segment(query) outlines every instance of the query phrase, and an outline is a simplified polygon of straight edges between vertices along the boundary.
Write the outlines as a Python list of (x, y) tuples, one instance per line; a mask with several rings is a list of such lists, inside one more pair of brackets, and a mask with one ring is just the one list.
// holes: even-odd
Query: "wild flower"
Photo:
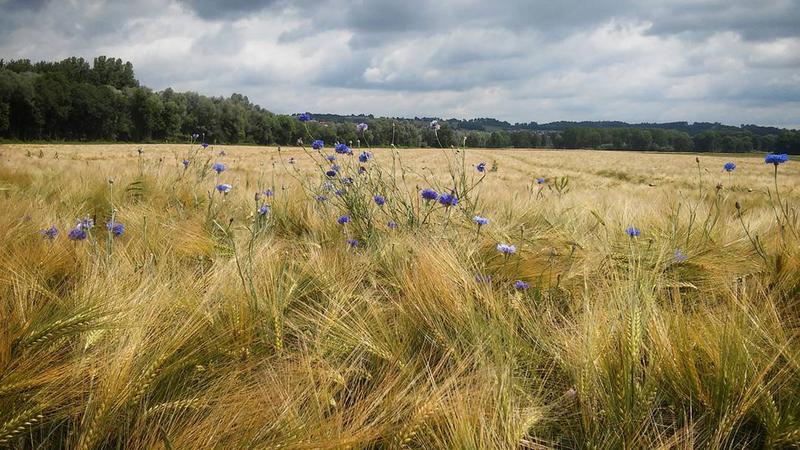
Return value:
[(379, 195), (375, 195), (373, 198), (374, 202), (379, 206), (383, 206), (386, 202), (385, 198), (383, 196)]
[(338, 189), (335, 191), (335, 195), (340, 196), (341, 196), (345, 195), (345, 191), (341, 189)]
[(481, 162), (476, 166), (476, 170), (481, 173), (485, 172), (486, 168), (486, 164), (485, 162)]
[(184, 169), (188, 169), (190, 162), (188, 159), (183, 159), (182, 162)]
[(357, 123), (356, 129), (358, 133), (364, 133), (368, 128), (368, 124), (364, 123), (359, 123), (358, 125)]
[(688, 258), (688, 256), (683, 253), (680, 249), (676, 249), (674, 253), (673, 260), (676, 263), (680, 263), (685, 262)]
[(321, 150), (323, 147), (324, 149), (324, 141), (322, 140), (317, 139), (312, 142), (312, 148), (316, 150)]
[(777, 166), (786, 162), (790, 159), (787, 154), (769, 154), (765, 156), (765, 163), (769, 164), (773, 164)]
[(625, 231), (627, 235), (633, 238), (634, 237), (639, 237), (641, 233), (639, 229), (632, 226), (631, 226), (625, 229)]
[(93, 228), (94, 227), (94, 223), (93, 219), (87, 217), (77, 222), (76, 227), (84, 230), (88, 230)]
[(546, 178), (537, 178), (536, 181), (537, 184), (544, 184), (546, 180), (544, 179)]
[(370, 152), (366, 151), (365, 151), (361, 153), (358, 158), (361, 163), (365, 163), (371, 159), (372, 158), (372, 154)]
[(358, 169), (358, 174), (361, 175), (365, 173), (366, 173), (367, 169), (365, 167), (361, 166)]
[(327, 160), (330, 162), (334, 162), (337, 159), (335, 155), (332, 154), (327, 156)]
[(491, 283), (492, 279), (493, 278), (489, 275), (478, 274), (475, 278), (475, 281), (480, 284), (487, 284)]
[(303, 113), (298, 115), (298, 120), (301, 122), (307, 122), (312, 120), (312, 118), (310, 114), (308, 113)]
[(208, 143), (204, 142), (200, 145), (205, 149), (210, 145)]
[(352, 149), (351, 151), (350, 147), (345, 144), (341, 143), (337, 144), (334, 149), (336, 153), (341, 154), (352, 154)]
[(347, 239), (346, 242), (351, 248), (357, 248), (360, 244), (360, 242), (356, 239)]
[(333, 190), (334, 188), (333, 182), (327, 181), (323, 183), (323, 188), (326, 190)]
[(224, 183), (216, 186), (217, 191), (218, 191), (223, 194), (227, 194), (232, 188), (232, 185)]
[(346, 215), (341, 215), (337, 220), (337, 222), (341, 225), (343, 225), (349, 222), (350, 222), (350, 217)]
[(448, 194), (441, 194), (438, 199), (439, 202), (447, 208), (454, 206), (458, 204), (458, 198), (452, 193)]
[(315, 200), (319, 202), (323, 202), (327, 200), (327, 197), (324, 195), (317, 195), (316, 197), (315, 195)]
[(124, 232), (125, 228), (124, 224), (117, 222), (110, 221), (106, 224), (106, 228), (111, 232), (113, 236), (117, 237), (121, 236)]
[(54, 225), (46, 229), (42, 230), (41, 229), (41, 234), (47, 239), (52, 240), (56, 238), (58, 234), (58, 230)]
[(270, 209), (271, 208), (267, 205), (263, 205), (258, 208), (258, 214), (262, 216), (263, 216), (269, 213)]
[(87, 239), (87, 233), (84, 229), (80, 227), (77, 227), (73, 229), (68, 233), (68, 239), (75, 241)]
[(353, 184), (354, 181), (352, 177), (344, 177), (340, 179), (340, 182), (343, 184)]
[(395, 229), (399, 226), (398, 225), (395, 221), (391, 220), (389, 220), (387, 226), (391, 229)]
[(435, 190), (428, 188), (421, 190), (421, 196), (424, 200), (428, 201), (435, 200), (439, 197), (439, 195)]
[(193, 133), (191, 136), (192, 140), (195, 140), (199, 138), (201, 136), (197, 133)]
[(517, 249), (515, 245), (511, 244), (509, 244), (499, 243), (497, 246), (497, 250), (506, 255), (510, 255), (516, 253)]
[(274, 191), (273, 193), (272, 189), (268, 189), (263, 192), (263, 193), (266, 197), (270, 197), (274, 196)]
[(336, 164), (332, 164), (331, 166), (331, 170), (333, 170), (335, 172), (340, 172), (341, 168), (340, 166)]
[(726, 162), (723, 167), (726, 172), (731, 172), (736, 169), (736, 164), (732, 162)]
[(331, 170), (326, 171), (325, 175), (331, 178), (332, 178), (337, 176), (337, 172), (335, 170), (331, 169)]
[(212, 169), (218, 174), (220, 174), (226, 170), (226, 168), (225, 164), (218, 162), (213, 164)]
[(516, 290), (523, 291), (527, 290), (530, 286), (527, 282), (520, 280), (516, 280), (514, 284), (514, 287)]
[(477, 215), (473, 217), (473, 221), (479, 226), (487, 225), (490, 221), (488, 218), (482, 217)]

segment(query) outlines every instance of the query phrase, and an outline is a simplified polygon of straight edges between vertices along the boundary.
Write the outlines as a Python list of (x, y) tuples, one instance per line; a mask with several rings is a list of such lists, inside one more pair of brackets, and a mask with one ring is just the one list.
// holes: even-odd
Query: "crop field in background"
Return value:
[(766, 164), (762, 155), (693, 155), (599, 151), (464, 149), (352, 149), (353, 155), (338, 153), (327, 142), (322, 149), (184, 145), (0, 145), (0, 447), (45, 449), (348, 448), (471, 449), (798, 448), (800, 441), (800, 163)]

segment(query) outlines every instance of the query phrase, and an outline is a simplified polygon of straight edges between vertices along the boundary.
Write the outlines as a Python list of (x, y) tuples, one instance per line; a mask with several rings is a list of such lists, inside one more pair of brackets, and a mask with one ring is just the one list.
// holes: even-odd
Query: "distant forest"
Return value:
[[(295, 116), (276, 114), (250, 102), (246, 96), (234, 93), (229, 97), (210, 97), (191, 92), (176, 92), (170, 88), (157, 92), (141, 85), (135, 77), (132, 63), (100, 55), (91, 62), (75, 57), (56, 62), (32, 62), (28, 60), (0, 60), (0, 141), (186, 142), (196, 132), (209, 144), (228, 144), (291, 145), (306, 134), (302, 125)], [(489, 118), (462, 120), (456, 119), (438, 120), (441, 127), (436, 135), (429, 125), (434, 118), (388, 118), (359, 115), (312, 114), (315, 120), (307, 123), (314, 137), (329, 142), (356, 142), (359, 138), (352, 124), (365, 122), (370, 126), (364, 137), (374, 146), (430, 147), (462, 145), (477, 147), (631, 149), (663, 151), (729, 152), (774, 151), (800, 154), (800, 131), (753, 125), (730, 126), (717, 123), (682, 122), (629, 124), (624, 122), (592, 122), (510, 123)]]

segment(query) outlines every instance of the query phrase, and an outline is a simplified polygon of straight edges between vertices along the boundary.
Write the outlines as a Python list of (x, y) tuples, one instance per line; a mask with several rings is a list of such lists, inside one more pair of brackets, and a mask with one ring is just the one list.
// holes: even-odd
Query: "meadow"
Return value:
[(764, 155), (692, 155), (578, 150), (410, 149), (314, 148), (308, 138), (305, 147), (244, 147), (189, 144), (131, 145), (2, 145), (0, 155), (0, 446), (37, 449), (356, 448), (485, 449), (800, 448), (800, 241), (798, 215), (800, 163), (765, 163)]

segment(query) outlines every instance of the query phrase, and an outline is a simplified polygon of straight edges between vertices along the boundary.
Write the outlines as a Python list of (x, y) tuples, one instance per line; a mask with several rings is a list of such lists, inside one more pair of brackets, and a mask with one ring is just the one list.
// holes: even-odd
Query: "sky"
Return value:
[(164, 0), (0, 0), (0, 58), (42, 60), (109, 55), (133, 62), (137, 78), (147, 87), (225, 96), (235, 92), (276, 113), (317, 112), (387, 116), (461, 118), (492, 117), (513, 122), (569, 120), (621, 120), (631, 122), (702, 121), (800, 127), (800, 0), (434, 0), (262, 0), (258, 1)]

